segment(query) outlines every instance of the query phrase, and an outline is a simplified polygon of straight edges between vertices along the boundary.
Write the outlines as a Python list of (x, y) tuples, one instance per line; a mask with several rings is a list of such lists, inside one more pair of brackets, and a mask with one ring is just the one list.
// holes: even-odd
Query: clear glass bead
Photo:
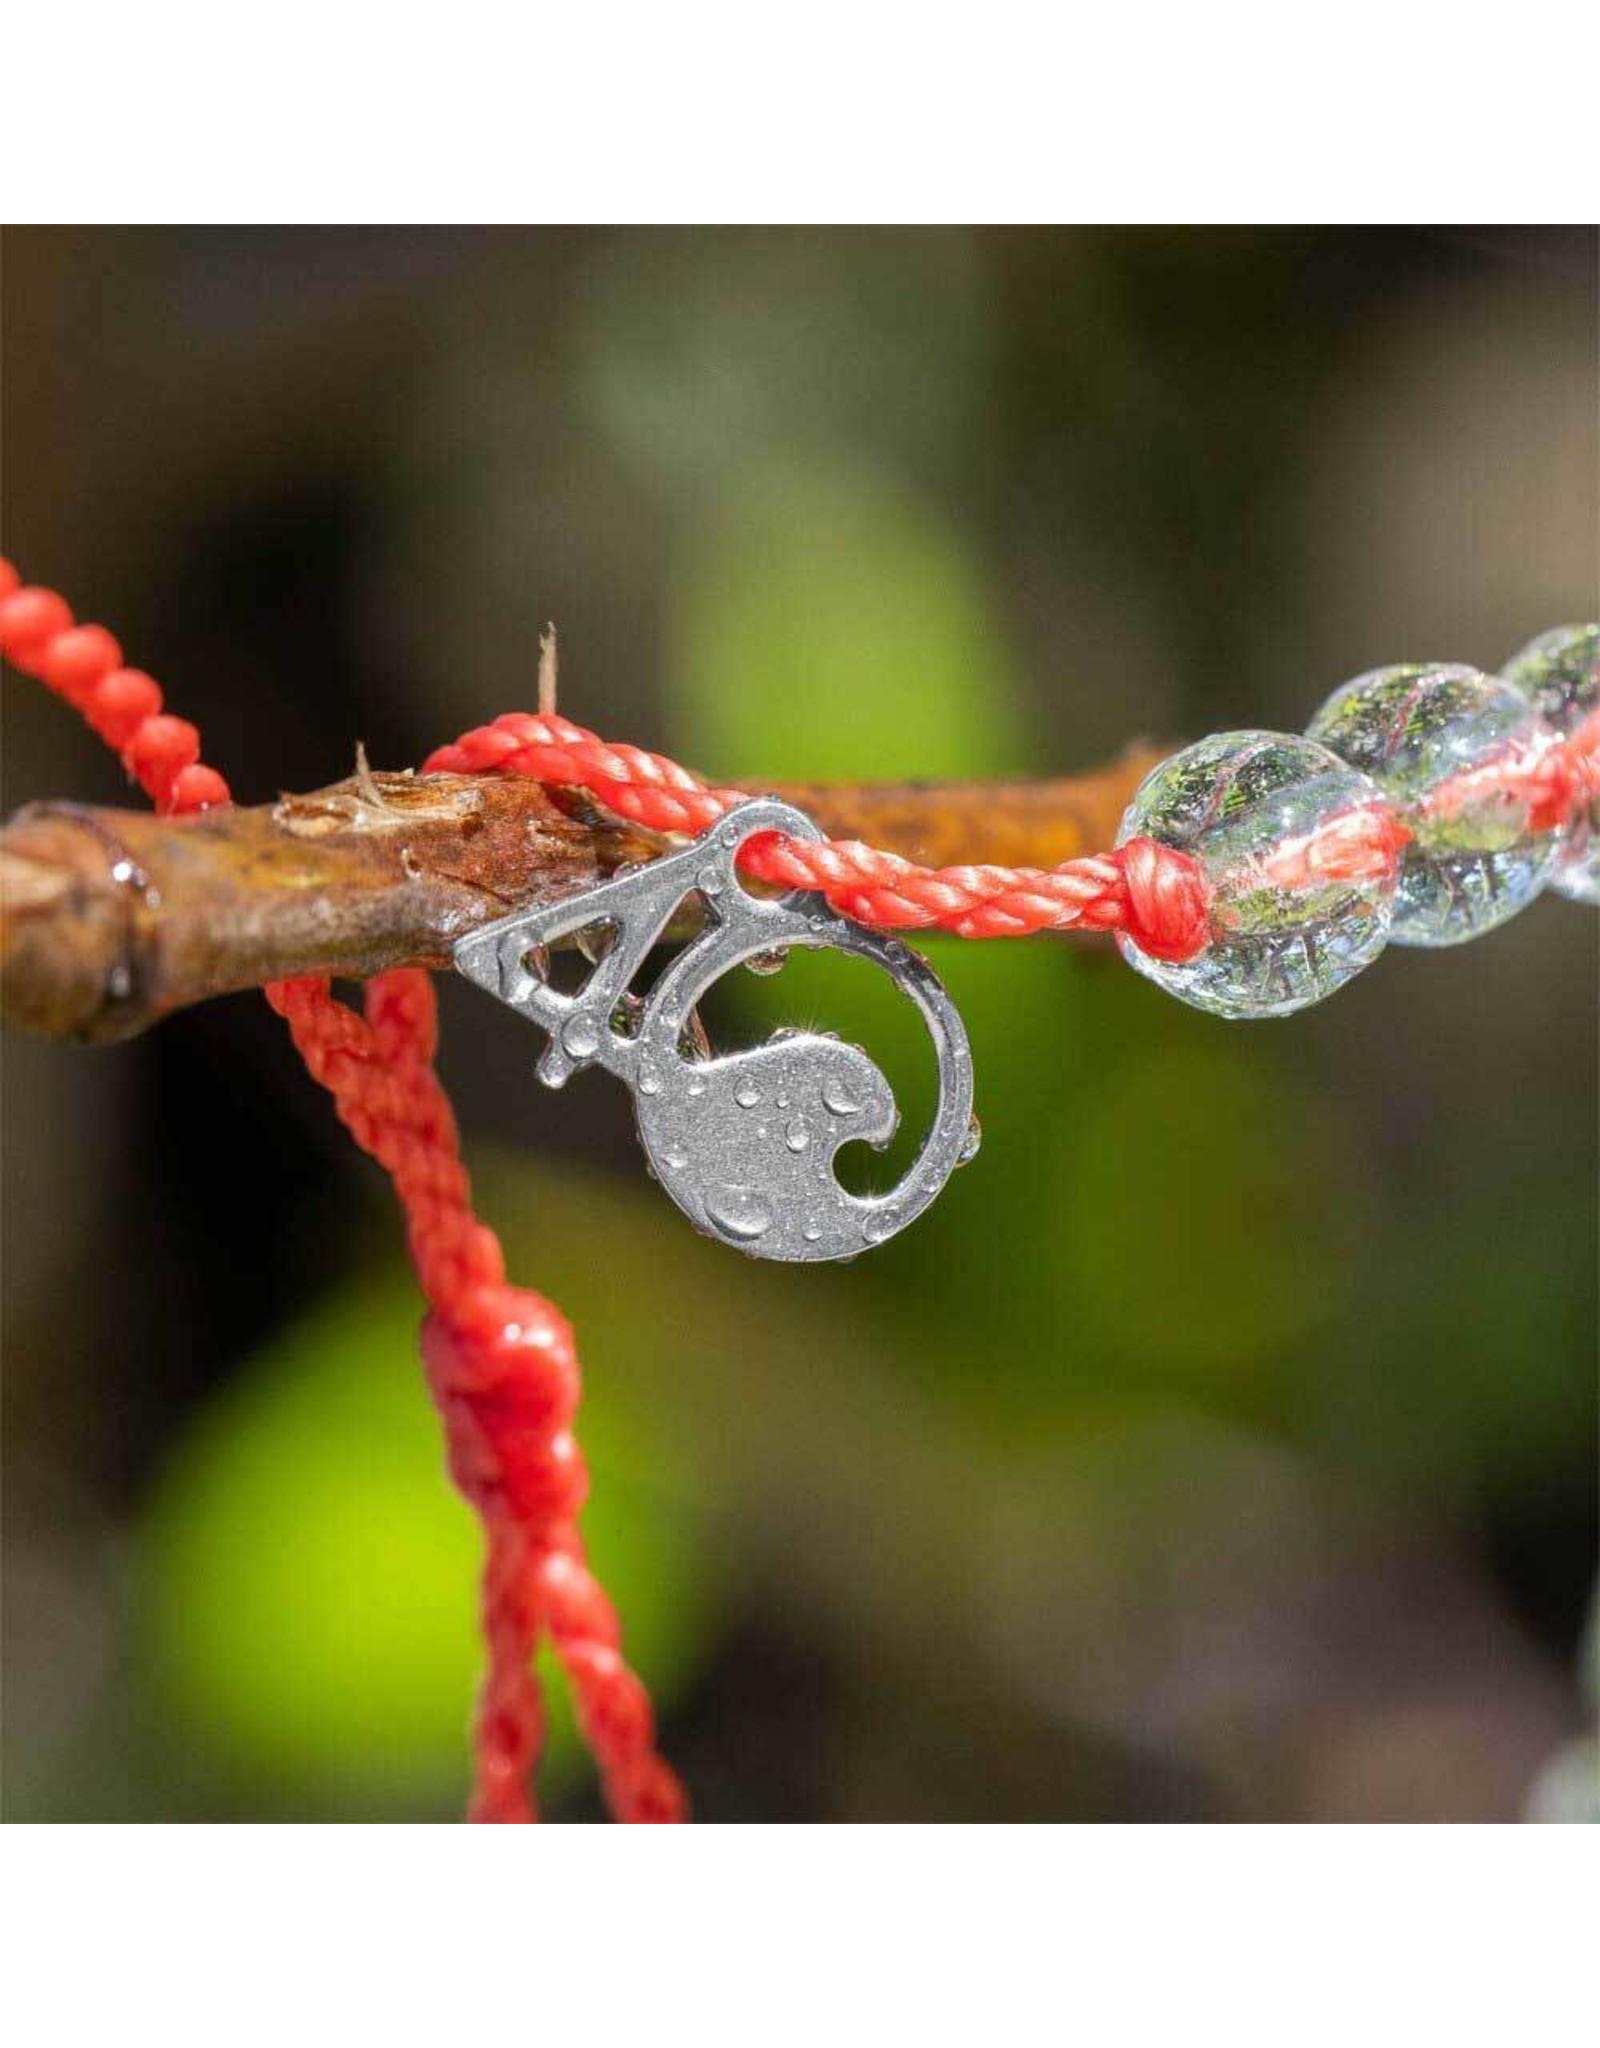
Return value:
[(1534, 771), (1554, 738), (1523, 692), (1505, 680), (1453, 664), (1398, 664), (1361, 675), (1334, 692), (1311, 722), (1308, 733), (1378, 783), (1411, 836), (1404, 852), (1390, 938), (1396, 943), (1438, 947), (1464, 942), (1500, 924), (1526, 905), (1545, 882), (1561, 840), (1560, 825), (1536, 824)]
[[(1592, 624), (1554, 628), (1536, 637), (1505, 666), (1504, 676), (1523, 690), (1553, 730), (1566, 739), (1586, 725), (1600, 746), (1600, 627)], [(1600, 904), (1600, 792), (1599, 788), (1573, 815), (1550, 875), (1551, 886), (1580, 901)]]
[(1123, 818), (1118, 843), (1144, 835), (1198, 858), (1211, 885), (1211, 944), (1194, 960), (1179, 964), (1153, 960), (1121, 934), (1118, 945), (1131, 965), (1181, 999), (1220, 1016), (1239, 1018), (1284, 1015), (1331, 994), (1377, 955), (1388, 933), (1397, 869), (1393, 816), (1376, 785), (1323, 747), (1301, 736), (1249, 731), (1212, 736), (1159, 765), (1142, 783)]

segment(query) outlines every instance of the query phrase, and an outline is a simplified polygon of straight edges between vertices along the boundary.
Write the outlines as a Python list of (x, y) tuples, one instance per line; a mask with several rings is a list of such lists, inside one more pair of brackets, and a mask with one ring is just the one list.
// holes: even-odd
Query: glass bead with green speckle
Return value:
[(1197, 958), (1180, 964), (1154, 960), (1123, 934), (1118, 945), (1131, 966), (1186, 1002), (1225, 1018), (1252, 1018), (1289, 1014), (1332, 993), (1375, 957), (1387, 939), (1397, 863), (1383, 854), (1358, 875), (1332, 851), (1366, 835), (1382, 845), (1393, 828), (1385, 799), (1372, 782), (1322, 746), (1300, 736), (1245, 730), (1212, 736), (1158, 765), (1140, 786), (1122, 821), (1118, 844), (1143, 836), (1186, 851), (1200, 862), (1211, 890), (1211, 942)]
[(1560, 825), (1535, 824), (1531, 798), (1523, 785), (1554, 738), (1528, 698), (1513, 684), (1460, 664), (1406, 663), (1364, 673), (1334, 692), (1308, 726), (1308, 735), (1377, 782), (1408, 832), (1390, 936), (1398, 944), (1446, 947), (1475, 937), (1513, 916), (1537, 895), (1554, 863), (1562, 835)]

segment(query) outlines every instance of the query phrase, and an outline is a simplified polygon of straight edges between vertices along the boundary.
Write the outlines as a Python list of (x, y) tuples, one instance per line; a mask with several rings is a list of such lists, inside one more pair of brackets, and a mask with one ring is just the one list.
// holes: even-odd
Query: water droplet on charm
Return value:
[(781, 970), (785, 964), (787, 955), (785, 949), (777, 948), (749, 956), (743, 963), (748, 972), (760, 976), (770, 976)]
[(761, 1102), (761, 1091), (753, 1080), (746, 1078), (737, 1083), (734, 1090), (734, 1100), (742, 1108), (753, 1108)]
[(721, 844), (725, 847), (732, 848), (738, 843), (739, 834), (737, 828), (732, 826), (726, 826), (719, 832), (718, 837)]
[(699, 1097), (705, 1093), (705, 1084), (703, 1080), (698, 1078), (691, 1078), (686, 1087), (686, 1093), (691, 1097)]
[(572, 1019), (562, 1028), (561, 1042), (565, 1050), (575, 1058), (583, 1059), (592, 1056), (598, 1048), (599, 1036), (597, 1028), (590, 1019), (581, 1016)]
[(956, 1161), (957, 1166), (965, 1165), (977, 1156), (982, 1143), (982, 1126), (976, 1115), (972, 1115), (969, 1119), (968, 1129)]
[(639, 1092), (647, 1096), (654, 1096), (660, 1092), (662, 1084), (660, 1074), (653, 1068), (645, 1067), (640, 1070), (638, 1082)]
[(805, 1242), (814, 1244), (821, 1240), (823, 1233), (819, 1225), (814, 1222), (810, 1222), (804, 1227), (802, 1235)]
[(900, 1218), (894, 1211), (878, 1210), (869, 1215), (862, 1228), (863, 1239), (869, 1244), (875, 1245), (883, 1242), (894, 1233), (899, 1226)]
[(860, 1108), (860, 1103), (850, 1083), (843, 1076), (831, 1074), (824, 1078), (821, 1088), (821, 1100), (828, 1110), (837, 1116), (848, 1116), (856, 1114)]
[(688, 1154), (679, 1146), (669, 1146), (662, 1152), (663, 1163), (672, 1170), (681, 1170), (688, 1165)]
[(810, 1134), (808, 1128), (801, 1119), (795, 1118), (788, 1126), (785, 1132), (785, 1143), (788, 1150), (794, 1153), (803, 1152), (810, 1143)]
[(764, 1235), (771, 1226), (771, 1212), (765, 1200), (753, 1189), (733, 1187), (724, 1189), (706, 1198), (706, 1212), (711, 1221), (731, 1237), (740, 1240), (754, 1240)]
[(720, 893), (723, 887), (723, 878), (716, 869), (708, 867), (700, 872), (697, 878), (697, 885), (704, 895), (714, 896)]

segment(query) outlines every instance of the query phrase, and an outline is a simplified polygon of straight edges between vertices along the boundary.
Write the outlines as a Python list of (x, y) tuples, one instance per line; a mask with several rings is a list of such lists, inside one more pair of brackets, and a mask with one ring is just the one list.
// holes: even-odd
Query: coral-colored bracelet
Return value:
[[(855, 842), (799, 841), (768, 833), (747, 841), (738, 863), (754, 879), (820, 894), (843, 916), (883, 929), (938, 929), (966, 938), (1022, 936), (1048, 930), (1113, 931), (1131, 963), (1189, 1002), (1231, 1017), (1281, 1015), (1330, 994), (1389, 942), (1440, 947), (1480, 935), (1524, 907), (1547, 882), (1580, 900), (1600, 901), (1600, 628), (1585, 624), (1540, 634), (1495, 677), (1458, 664), (1403, 664), (1372, 671), (1334, 692), (1303, 737), (1248, 730), (1210, 737), (1157, 766), (1136, 794), (1115, 849), (1045, 870), (967, 866), (932, 870)], [(510, 713), (432, 754), (428, 770), (513, 773), (585, 789), (612, 811), (657, 832), (700, 834), (748, 797), (746, 790), (707, 788), (675, 762), (633, 747), (611, 745), (564, 719)]]
[[(1334, 692), (1304, 737), (1249, 731), (1205, 739), (1157, 767), (1134, 796), (1116, 848), (1048, 870), (968, 866), (931, 870), (863, 845), (760, 831), (736, 849), (742, 871), (787, 890), (818, 892), (839, 915), (879, 929), (940, 929), (968, 939), (1076, 929), (1113, 932), (1129, 962), (1189, 1003), (1232, 1018), (1284, 1014), (1333, 992), (1388, 943), (1445, 946), (1482, 934), (1520, 910), (1547, 884), (1580, 901), (1600, 901), (1600, 627), (1586, 624), (1539, 635), (1497, 677), (1452, 664), (1414, 664), (1373, 671)], [(585, 1564), (577, 1523), (587, 1479), (571, 1429), (579, 1388), (572, 1332), (551, 1302), (506, 1282), (499, 1240), (473, 1214), (452, 1113), (433, 1068), (435, 1013), (430, 976), (398, 969), (368, 983), (363, 1016), (333, 999), (325, 976), (275, 983), (266, 994), (354, 1138), (388, 1170), (407, 1219), (409, 1247), (429, 1309), (421, 1344), (456, 1483), (477, 1508), (487, 1533), (482, 1615), (489, 1663), (475, 1721), (474, 1819), (530, 1821), (543, 1718), (531, 1653), (547, 1635), (566, 1670), (615, 1815), (630, 1822), (683, 1819), (683, 1790), (656, 1750), (649, 1696), (621, 1657), (617, 1617)], [(99, 626), (77, 626), (61, 597), (20, 581), (0, 559), (0, 652), (79, 709), (164, 813), (191, 814), (230, 800), (224, 779), (201, 761), (197, 729), (163, 711), (161, 691)], [(746, 791), (709, 787), (663, 756), (609, 743), (561, 718), (511, 713), (433, 754), (428, 770), (516, 773), (585, 790), (616, 814), (663, 834), (702, 835), (748, 799)]]

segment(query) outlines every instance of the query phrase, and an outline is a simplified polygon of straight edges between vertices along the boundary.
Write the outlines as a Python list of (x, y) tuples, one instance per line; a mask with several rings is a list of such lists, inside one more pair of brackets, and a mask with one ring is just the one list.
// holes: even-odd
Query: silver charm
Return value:
[[(537, 1075), (555, 1088), (584, 1066), (601, 1065), (633, 1092), (640, 1136), (659, 1181), (700, 1230), (750, 1254), (788, 1261), (846, 1258), (887, 1239), (921, 1213), (976, 1145), (970, 1049), (959, 1014), (927, 962), (903, 945), (842, 918), (810, 892), (757, 900), (735, 879), (736, 850), (754, 832), (777, 831), (804, 841), (822, 836), (805, 815), (777, 799), (759, 798), (739, 806), (696, 843), (549, 908), (514, 914), (477, 930), (454, 947), (456, 968), (549, 1034)], [(857, 1197), (841, 1188), (831, 1165), (839, 1145), (857, 1138), (883, 1150), (899, 1125), (893, 1094), (877, 1065), (859, 1048), (811, 1031), (782, 1032), (760, 1046), (711, 1057), (695, 1056), (693, 1007), (728, 968), (794, 946), (833, 948), (877, 963), (918, 1006), (938, 1052), (939, 1094), (933, 1126), (916, 1161), (896, 1187), (881, 1196)], [(641, 1005), (628, 986), (683, 898), (697, 889), (707, 909), (706, 928), (671, 962)], [(545, 949), (555, 940), (597, 925), (611, 928), (612, 941), (577, 994), (562, 995), (547, 981)]]

